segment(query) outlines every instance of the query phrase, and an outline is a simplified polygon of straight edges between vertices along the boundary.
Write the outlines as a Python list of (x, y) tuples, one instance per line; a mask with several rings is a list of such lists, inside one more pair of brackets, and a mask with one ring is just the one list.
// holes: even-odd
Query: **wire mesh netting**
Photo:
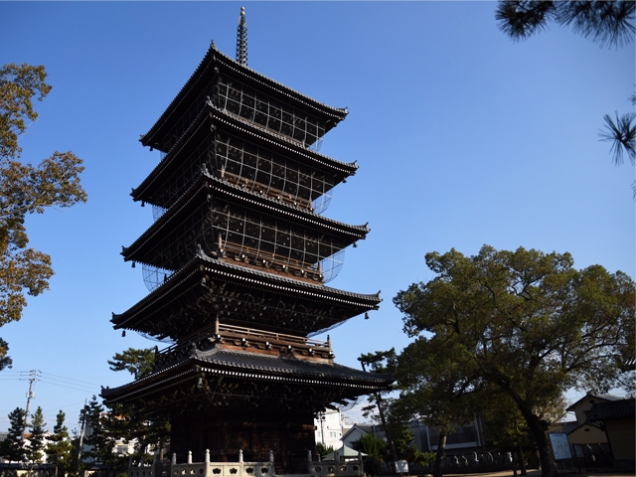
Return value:
[(333, 176), (299, 163), (239, 138), (221, 132), (217, 134), (216, 155), (216, 164), (220, 169), (220, 176), (230, 182), (247, 189), (320, 214), (324, 212), (330, 203), (335, 180)]
[[(273, 199), (278, 203), (321, 215), (330, 204), (333, 187), (345, 177), (289, 148), (268, 145), (267, 140), (250, 137), (248, 130), (230, 123), (235, 120), (250, 123), (275, 135), (293, 141), (302, 147), (315, 150), (319, 148), (326, 130), (325, 120), (311, 114), (309, 109), (291, 105), (236, 79), (216, 74), (172, 124), (163, 137), (162, 150), (169, 151), (179, 144), (178, 151), (170, 151), (174, 158), (163, 174), (153, 180), (151, 202), (154, 221), (160, 219), (185, 193), (201, 175), (202, 167), (215, 177), (246, 191)], [(220, 257), (251, 267), (324, 284), (336, 277), (343, 264), (345, 247), (350, 244), (351, 239), (305, 225), (217, 197), (209, 197), (206, 202), (189, 205), (176, 220), (173, 216), (152, 249), (142, 251), (143, 278), (149, 290), (153, 290), (192, 258), (200, 245), (208, 255)], [(206, 101), (238, 120), (213, 119), (220, 114), (210, 107), (211, 120), (201, 121)], [(183, 136), (197, 118), (196, 126)], [(161, 152), (162, 161), (166, 154)]]
[(142, 264), (142, 268), (143, 280), (148, 290), (151, 291), (158, 287), (168, 279), (173, 272), (173, 271), (166, 269), (161, 268), (146, 264)]
[(218, 81), (214, 99), (216, 106), (247, 120), (260, 125), (277, 134), (281, 134), (298, 142), (306, 147), (316, 144), (325, 133), (325, 122), (303, 111), (275, 99), (261, 91), (257, 91), (236, 80), (221, 76)]
[(165, 210), (178, 200), (199, 176), (203, 165), (212, 174), (242, 188), (321, 215), (328, 207), (332, 198), (332, 192), (337, 180), (334, 174), (310, 166), (294, 159), (292, 155), (286, 155), (242, 138), (233, 131), (219, 128), (217, 132), (207, 131), (202, 124), (195, 133), (198, 137), (183, 147), (175, 166), (156, 188), (151, 201), (160, 209), (152, 212), (155, 219), (161, 216)]
[(235, 203), (212, 196), (197, 206), (192, 205), (164, 226), (166, 230), (161, 232), (157, 243), (142, 253), (140, 259), (144, 264), (144, 280), (150, 291), (161, 284), (174, 271), (178, 270), (194, 256), (199, 244), (209, 256), (221, 256), (238, 263), (263, 270), (321, 283), (328, 282), (337, 276), (344, 262), (344, 248), (350, 243), (343, 237), (318, 230)]

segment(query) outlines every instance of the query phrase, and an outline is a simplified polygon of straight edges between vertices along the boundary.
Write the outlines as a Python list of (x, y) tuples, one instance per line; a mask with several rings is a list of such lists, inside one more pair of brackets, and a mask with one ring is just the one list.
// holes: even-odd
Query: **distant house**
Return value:
[(600, 422), (605, 430), (610, 448), (614, 458), (614, 463), (615, 467), (633, 471), (636, 467), (635, 460), (636, 438), (635, 424), (636, 422), (636, 404), (634, 398), (609, 401), (599, 401), (594, 403), (588, 413), (588, 420), (596, 422)]
[[(454, 432), (446, 437), (445, 449), (447, 454), (454, 454), (448, 451), (463, 452), (482, 447), (484, 443), (482, 432), (482, 424), (480, 419), (477, 419), (463, 426), (454, 425)], [(439, 440), (439, 432), (437, 428), (433, 427), (427, 427), (428, 451), (437, 451)]]
[(377, 426), (373, 425), (361, 424), (355, 424), (346, 431), (342, 437), (342, 441), (343, 445), (353, 448), (354, 443), (358, 441), (361, 437), (367, 434), (370, 434), (378, 437), (374, 431)]
[(602, 395), (588, 394), (577, 401), (566, 409), (569, 412), (574, 412), (576, 417), (576, 422), (572, 425), (566, 431), (570, 445), (580, 445), (603, 444), (608, 442), (605, 431), (601, 427), (601, 423), (588, 419), (588, 414), (594, 404), (602, 402), (611, 402), (623, 399), (622, 398), (607, 394)]
[[(455, 426), (454, 432), (446, 437), (446, 453), (451, 454), (459, 452), (471, 451), (484, 445), (482, 433), (482, 426), (480, 420), (478, 419), (464, 426)], [(421, 421), (417, 420), (413, 420), (409, 422), (409, 427), (413, 435), (414, 441), (420, 451), (426, 452), (435, 451), (438, 445), (439, 433), (435, 427), (428, 426)], [(365, 434), (371, 434), (380, 439), (385, 439), (384, 428), (380, 425), (366, 425), (356, 424), (345, 433), (342, 440), (344, 444), (350, 447)]]

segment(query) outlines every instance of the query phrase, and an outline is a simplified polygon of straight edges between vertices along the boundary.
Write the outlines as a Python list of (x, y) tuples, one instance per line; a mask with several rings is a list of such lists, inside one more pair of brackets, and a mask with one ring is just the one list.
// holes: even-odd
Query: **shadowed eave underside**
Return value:
[(359, 294), (276, 275), (208, 257), (201, 253), (138, 303), (122, 314), (113, 314), (111, 321), (116, 329), (135, 330), (161, 339), (168, 337), (177, 341), (203, 327), (212, 325), (217, 318), (223, 323), (260, 328), (264, 330), (295, 334), (301, 336), (316, 335), (364, 312), (378, 309), (381, 301), (380, 294)]

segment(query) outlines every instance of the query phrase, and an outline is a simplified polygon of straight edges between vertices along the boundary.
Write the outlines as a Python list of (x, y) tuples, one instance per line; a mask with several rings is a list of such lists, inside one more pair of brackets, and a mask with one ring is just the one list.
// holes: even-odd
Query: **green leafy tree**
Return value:
[(381, 439), (376, 438), (374, 435), (368, 433), (361, 436), (357, 441), (352, 444), (353, 448), (369, 456), (373, 456), (381, 460), (386, 453), (386, 447), (387, 449), (386, 441)]
[(551, 22), (564, 26), (572, 26), (574, 31), (603, 45), (621, 46), (630, 42), (635, 32), (634, 23), (635, 2), (631, 0), (607, 1), (558, 1), (508, 0), (500, 1), (496, 13), (496, 19), (499, 23), (499, 28), (514, 40), (522, 40), (545, 28)]
[(419, 450), (415, 442), (414, 434), (409, 424), (413, 417), (413, 414), (403, 400), (399, 399), (393, 399), (389, 401), (387, 424), (387, 433), (393, 440), (398, 458), (413, 463), (423, 464), (432, 459), (430, 453), (424, 453)]
[(24, 444), (22, 437), (25, 430), (25, 425), (26, 411), (18, 407), (8, 415), (10, 425), (7, 436), (0, 444), (0, 455), (10, 461), (17, 462), (25, 462), (25, 451)]
[(73, 470), (73, 453), (74, 447), (69, 435), (68, 429), (65, 425), (65, 414), (61, 409), (56, 416), (56, 423), (53, 430), (53, 434), (49, 438), (49, 442), (46, 448), (47, 462), (56, 467), (58, 471), (58, 475), (64, 476)]
[(112, 360), (108, 360), (108, 363), (111, 370), (116, 371), (120, 371), (124, 370), (130, 372), (135, 379), (139, 379), (151, 373), (153, 369), (155, 356), (155, 349), (140, 349), (130, 348), (120, 353), (116, 353)]
[(44, 459), (44, 443), (45, 425), (43, 413), (41, 407), (38, 406), (35, 413), (31, 414), (31, 423), (28, 427), (30, 428), (31, 432), (27, 449), (27, 459), (31, 462), (41, 464)]
[(100, 404), (94, 395), (91, 400), (80, 412), (80, 420), (85, 427), (86, 431), (83, 444), (80, 466), (86, 467), (87, 464), (103, 464), (108, 465), (114, 460), (113, 453), (114, 442), (110, 437), (104, 425), (105, 420), (104, 407)]
[[(571, 25), (576, 32), (603, 45), (622, 46), (633, 41), (635, 32), (634, 19), (636, 4), (633, 0), (607, 1), (561, 1), (507, 0), (500, 1), (495, 16), (500, 29), (512, 39), (516, 41), (528, 38), (551, 23), (567, 26)], [(636, 164), (636, 113), (630, 112), (620, 116), (615, 112), (616, 121), (608, 113), (604, 117), (605, 125), (600, 134), (601, 140), (612, 142), (610, 150), (615, 164), (620, 166), (623, 162), (623, 153), (627, 155), (632, 165)], [(634, 195), (636, 199), (636, 181), (633, 186)], [(635, 96), (630, 99), (635, 104)]]
[(363, 465), (364, 474), (374, 477), (381, 474), (383, 470), (382, 462), (377, 456), (371, 455), (364, 458)]
[(318, 454), (322, 457), (323, 457), (333, 452), (334, 452), (334, 450), (333, 446), (326, 446), (321, 443), (323, 442), (318, 442), (316, 445), (316, 450)]
[(454, 424), (463, 424), (472, 420), (475, 414), (474, 404), (479, 398), (475, 395), (480, 388), (480, 382), (477, 378), (476, 369), (462, 358), (463, 349), (450, 343), (430, 339), (420, 335), (415, 341), (405, 348), (398, 358), (396, 376), (402, 390), (399, 401), (407, 413), (420, 419), (428, 425), (438, 429), (439, 434), (433, 474), (437, 477), (441, 476), (441, 465), (445, 450), (447, 436), (454, 432)]
[(482, 408), (482, 415), (485, 417), (487, 424), (484, 434), (485, 440), (491, 445), (502, 451), (506, 451), (511, 452), (513, 456), (516, 455), (523, 475), (527, 475), (523, 448), (528, 446), (533, 442), (525, 420), (515, 404), (508, 395), (502, 392), (498, 389), (488, 389), (489, 398), (486, 405)]
[[(145, 448), (154, 447), (161, 451), (165, 442), (167, 442), (170, 431), (169, 421), (165, 417), (153, 415), (151, 419), (144, 409), (138, 409), (130, 404), (113, 403), (115, 404), (108, 404), (109, 412), (104, 424), (107, 432), (112, 438), (121, 438), (128, 442), (135, 442), (135, 454), (140, 458), (144, 458)], [(141, 349), (129, 348), (121, 353), (117, 353), (108, 363), (112, 371), (127, 371), (132, 374), (135, 379), (139, 379), (153, 372), (156, 349)]]
[(426, 254), (426, 264), (437, 276), (429, 282), (413, 284), (395, 297), (394, 302), (404, 315), (404, 329), (411, 337), (431, 333), (430, 341), (454, 348), (461, 369), (474, 374), (471, 379), (476, 386), (491, 385), (509, 396), (525, 420), (539, 451), (544, 477), (556, 475), (556, 468), (551, 457), (545, 426), (539, 409), (545, 409), (570, 387), (583, 387), (599, 392), (606, 392), (622, 373), (620, 366), (625, 348), (629, 345), (628, 337), (636, 325), (635, 287), (633, 281), (622, 272), (610, 273), (597, 264), (582, 270), (574, 270), (572, 257), (568, 254), (546, 254), (534, 250), (498, 251), (485, 245), (476, 256), (467, 257), (454, 250), (442, 255), (435, 253)]
[[(26, 303), (24, 293), (35, 296), (48, 289), (48, 281), (53, 274), (50, 256), (28, 247), (28, 235), (24, 224), (26, 215), (34, 213), (43, 213), (47, 207), (69, 207), (78, 202), (85, 202), (87, 196), (80, 184), (79, 174), (83, 171), (82, 160), (70, 152), (56, 152), (36, 165), (20, 161), (22, 151), (18, 144), (19, 137), (38, 116), (33, 107), (33, 99), (40, 101), (51, 91), (51, 86), (45, 83), (46, 73), (43, 66), (6, 64), (0, 70), (0, 326), (20, 319)], [(3, 340), (0, 344), (0, 359), (6, 358), (7, 346)]]
[(366, 455), (363, 461), (363, 469), (366, 475), (377, 476), (383, 471), (382, 463), (383, 459), (386, 454), (387, 445), (385, 440), (379, 439), (373, 435), (368, 433), (361, 436), (357, 441), (352, 444), (352, 447)]
[[(391, 455), (391, 460), (395, 462), (399, 459), (392, 433), (394, 426), (389, 425), (388, 412), (391, 400), (382, 396), (391, 391), (382, 391), (380, 392), (374, 392), (369, 399), (369, 405), (363, 408), (363, 415), (366, 417), (378, 418), (384, 428)], [(390, 351), (380, 351), (373, 353), (363, 354), (358, 358), (364, 371), (369, 371), (374, 373), (385, 374), (391, 373), (394, 370), (397, 356), (393, 347)], [(377, 409), (377, 415), (373, 414)]]

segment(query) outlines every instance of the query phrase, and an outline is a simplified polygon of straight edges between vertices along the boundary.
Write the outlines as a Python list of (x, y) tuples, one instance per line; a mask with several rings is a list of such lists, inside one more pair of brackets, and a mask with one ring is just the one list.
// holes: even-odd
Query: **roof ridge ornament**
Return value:
[(243, 66), (247, 66), (247, 26), (245, 16), (245, 8), (241, 6), (241, 9), (237, 31), (236, 61)]

